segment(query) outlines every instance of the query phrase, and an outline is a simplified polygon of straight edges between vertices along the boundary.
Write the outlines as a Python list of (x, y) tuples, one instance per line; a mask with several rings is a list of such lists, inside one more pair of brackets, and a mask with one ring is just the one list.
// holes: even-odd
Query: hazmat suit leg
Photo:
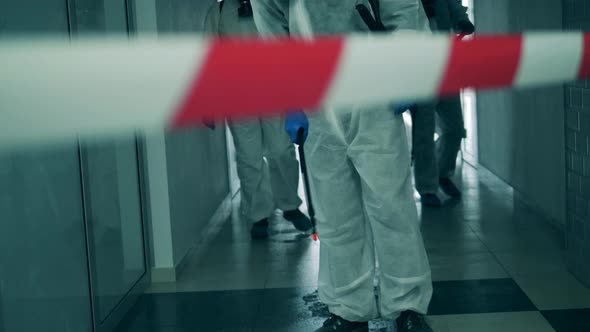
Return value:
[[(297, 164), (293, 146), (288, 140), (285, 133), (281, 129), (281, 121), (276, 119), (262, 121), (257, 119), (248, 121), (228, 123), (233, 136), (236, 149), (236, 158), (238, 175), (241, 185), (241, 206), (243, 214), (251, 222), (255, 222), (270, 216), (276, 207), (275, 196), (279, 198), (280, 204), (288, 209), (292, 206), (299, 206), (300, 202), (297, 193), (297, 186), (293, 184), (298, 182), (298, 171), (293, 172), (293, 163)], [(268, 158), (269, 164), (265, 161), (264, 156)]]
[[(366, 321), (377, 317), (394, 318), (402, 311), (411, 310), (426, 312), (432, 293), (429, 265), (420, 233), (416, 209), (412, 193), (410, 161), (402, 116), (394, 116), (386, 107), (351, 113), (337, 115), (335, 121), (330, 121), (324, 113), (310, 120), (310, 134), (306, 148), (321, 245), (320, 256), (319, 291), (320, 299), (329, 306), (329, 311), (349, 321)], [(379, 305), (376, 301), (373, 282), (377, 260), (380, 267), (379, 280), (380, 284)]]
[(277, 207), (284, 211), (288, 211), (298, 209), (302, 202), (298, 195), (299, 175), (299, 164), (296, 158), (295, 149), (285, 132), (283, 119), (262, 119), (261, 122), (263, 137), (263, 146), (265, 151), (265, 155), (270, 171), (270, 178), (273, 195)]
[(412, 144), (414, 156), (414, 168), (415, 186), (420, 195), (431, 194), (437, 193), (439, 185), (438, 182), (438, 169), (435, 148), (434, 135), (436, 122), (435, 109), (434, 104), (420, 104), (416, 110), (412, 117), (413, 121), (412, 126)]
[(454, 173), (456, 165), (457, 156), (461, 146), (461, 142), (465, 137), (464, 124), (460, 94), (452, 97), (441, 99), (437, 106), (438, 125), (441, 131), (438, 144), (438, 157), (439, 177), (451, 177)]
[(405, 126), (401, 117), (395, 117), (385, 110), (376, 110), (362, 113), (357, 112), (360, 119), (359, 129), (349, 148), (349, 155), (361, 179), (363, 206), (373, 233), (375, 250), (380, 267), (379, 284), (379, 307), (382, 318), (395, 319), (401, 311), (410, 310), (425, 314), (432, 295), (431, 275), (427, 255), (425, 251), (415, 204), (411, 180), (410, 161), (405, 132)]

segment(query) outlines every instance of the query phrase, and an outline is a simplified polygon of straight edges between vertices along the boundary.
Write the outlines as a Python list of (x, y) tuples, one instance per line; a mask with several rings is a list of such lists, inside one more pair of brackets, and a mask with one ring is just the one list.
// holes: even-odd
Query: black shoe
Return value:
[(452, 181), (450, 178), (440, 178), (439, 181), (440, 186), (443, 191), (448, 195), (452, 197), (458, 198), (462, 196), (461, 192), (458, 188)]
[(442, 207), (442, 202), (439, 197), (435, 194), (423, 194), (425, 195), (421, 195), (421, 202), (423, 206), (438, 208)]
[(412, 311), (406, 311), (401, 313), (397, 320), (397, 332), (434, 332), (427, 322), (425, 316)]
[(314, 332), (368, 332), (369, 330), (368, 322), (351, 322), (344, 319), (336, 315), (332, 314), (323, 324), (323, 326)]
[(268, 232), (269, 225), (267, 217), (253, 224), (251, 230), (251, 234), (252, 238), (257, 239), (261, 239), (268, 238), (269, 236), (269, 230)]
[(295, 210), (285, 211), (283, 213), (283, 217), (287, 220), (292, 223), (297, 230), (304, 232), (309, 231), (312, 227), (311, 220), (298, 209)]

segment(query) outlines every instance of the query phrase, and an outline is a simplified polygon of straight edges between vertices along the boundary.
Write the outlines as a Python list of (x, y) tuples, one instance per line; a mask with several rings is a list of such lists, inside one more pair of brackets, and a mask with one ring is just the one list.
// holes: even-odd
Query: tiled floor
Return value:
[[(564, 262), (564, 244), (559, 233), (521, 204), (515, 203), (511, 189), (488, 172), (465, 165), (462, 174), (464, 197), (462, 201), (448, 201), (443, 209), (426, 209), (421, 212), (423, 233), (431, 264), (434, 282), (434, 293), (429, 312), (429, 318), (436, 332), (590, 332), (590, 291), (568, 272)], [(247, 227), (235, 214), (220, 232), (214, 242), (202, 256), (195, 257), (177, 283), (153, 285), (123, 322), (118, 330), (131, 332), (256, 331), (312, 331), (320, 325), (326, 314), (325, 308), (314, 296), (306, 297), (316, 289), (318, 266), (318, 244), (292, 230), (277, 214), (272, 222), (273, 235), (270, 241), (251, 241)], [(388, 322), (372, 322), (372, 331), (394, 331)]]

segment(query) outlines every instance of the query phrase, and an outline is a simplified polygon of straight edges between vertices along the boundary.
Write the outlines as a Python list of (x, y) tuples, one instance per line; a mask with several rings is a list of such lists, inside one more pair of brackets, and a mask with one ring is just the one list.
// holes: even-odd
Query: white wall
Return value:
[(149, 199), (150, 215), (150, 229), (151, 259), (153, 266), (157, 269), (170, 269), (174, 268), (172, 244), (171, 226), (166, 156), (164, 131), (151, 133), (146, 136), (146, 157)]
[[(519, 91), (497, 91), (478, 93), (478, 118), (479, 162), (514, 187), (523, 201), (539, 212), (561, 225), (565, 224), (565, 190), (564, 95), (562, 85)], [(534, 2), (522, 0), (498, 0), (488, 1), (475, 1), (475, 14), (478, 33), (494, 33), (517, 32), (536, 30), (561, 30), (563, 26), (561, 0), (539, 0)]]
[[(164, 130), (147, 133), (145, 139), (145, 149), (146, 175), (148, 183), (149, 219), (150, 223), (149, 228), (150, 258), (152, 265), (152, 279), (159, 280), (173, 278), (174, 265), (172, 241), (167, 169), (165, 135)], [(140, 37), (157, 35), (156, 0), (137, 0), (135, 4), (135, 14), (136, 34)]]
[[(230, 192), (229, 188), (227, 154), (225, 131), (222, 125), (215, 130), (199, 128), (170, 133), (158, 132), (149, 133), (146, 138), (146, 153), (150, 198), (151, 230), (150, 239), (152, 251), (152, 279), (156, 282), (173, 281), (185, 260), (197, 246), (202, 234), (206, 233), (213, 215), (217, 212)], [(136, 0), (135, 6), (137, 31), (140, 37), (152, 34), (166, 34), (198, 32), (202, 28), (206, 11), (214, 0), (199, 1), (189, 0)]]

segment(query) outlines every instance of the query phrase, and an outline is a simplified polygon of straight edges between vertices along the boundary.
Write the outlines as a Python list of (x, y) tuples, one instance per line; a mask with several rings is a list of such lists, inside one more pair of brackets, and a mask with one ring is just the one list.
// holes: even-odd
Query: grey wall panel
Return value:
[[(222, 201), (229, 193), (229, 187), (226, 140), (224, 128), (219, 126), (213, 131), (204, 128), (183, 130), (167, 134), (166, 139), (167, 168), (168, 176), (174, 264), (177, 265), (192, 247), (202, 230)], [(216, 0), (156, 0), (158, 33), (188, 33), (201, 31), (207, 10)]]
[(180, 131), (168, 134), (166, 138), (166, 144), (169, 185), (170, 209), (174, 255), (174, 263), (178, 264), (194, 244), (200, 233), (229, 192), (228, 169), (226, 148), (225, 129), (219, 128), (214, 131), (206, 129), (194, 129)]
[(32, 150), (15, 153), (0, 152), (0, 239), (0, 265), (1, 307), (6, 332), (41, 331), (91, 331), (91, 320), (88, 275), (78, 153), (77, 144), (72, 144), (56, 149)]
[(90, 238), (91, 253), (90, 257), (93, 289), (97, 318), (102, 322), (113, 312), (129, 291), (145, 274), (142, 220), (136, 142), (134, 136), (110, 142), (83, 144), (83, 166), (87, 222)]
[[(86, 246), (85, 239), (79, 160), (77, 143), (73, 142), (67, 146), (39, 149), (30, 149), (18, 151), (0, 151), (0, 312), (3, 332), (42, 331), (91, 331), (92, 327)], [(68, 35), (68, 12), (65, 0), (24, 0), (14, 1), (0, 0), (0, 34), (9, 36), (16, 34), (53, 34)]]
[(68, 19), (66, 1), (62, 0), (0, 0), (0, 34), (17, 33), (33, 33), (37, 34), (42, 33), (53, 34), (57, 33), (67, 35), (68, 31)]
[[(563, 225), (565, 221), (565, 195), (555, 195), (565, 190), (564, 105), (563, 87), (559, 86), (523, 90), (507, 90), (478, 93), (478, 120), (479, 162), (514, 187), (524, 201), (540, 213)], [(547, 0), (537, 1), (533, 7), (528, 0), (495, 0), (493, 1), (477, 1), (475, 10), (478, 33), (497, 33), (518, 32), (534, 30), (560, 30), (562, 26), (562, 9), (560, 0)]]
[[(566, 229), (568, 266), (576, 277), (590, 287), (590, 81), (573, 82), (566, 85), (565, 90), (566, 117), (567, 121), (566, 132), (567, 166), (567, 225)], [(567, 30), (590, 30), (590, 7), (587, 0), (563, 0), (564, 8), (564, 23)]]
[[(86, 153), (87, 176), (84, 180), (89, 196), (87, 200), (88, 213), (89, 246), (87, 252), (80, 168), (77, 141), (64, 148), (46, 147), (36, 150), (0, 153), (0, 309), (2, 332), (25, 331), (70, 331), (83, 332), (92, 330), (92, 317), (87, 253), (91, 253), (91, 268), (97, 321), (102, 322), (145, 273), (141, 217), (138, 182), (138, 167), (134, 138), (124, 142), (103, 142), (93, 146)], [(123, 0), (0, 0), (0, 33), (6, 35), (25, 33), (37, 35), (59, 33), (67, 37), (69, 28), (81, 34), (127, 33), (127, 2)]]
[(96, 34), (100, 33), (121, 34), (126, 34), (128, 25), (127, 14), (127, 2), (124, 0), (70, 0), (74, 8), (75, 20), (75, 32), (83, 34)]
[(158, 30), (163, 33), (180, 32), (194, 32), (203, 30), (204, 19), (208, 9), (215, 0), (156, 0), (158, 24)]

